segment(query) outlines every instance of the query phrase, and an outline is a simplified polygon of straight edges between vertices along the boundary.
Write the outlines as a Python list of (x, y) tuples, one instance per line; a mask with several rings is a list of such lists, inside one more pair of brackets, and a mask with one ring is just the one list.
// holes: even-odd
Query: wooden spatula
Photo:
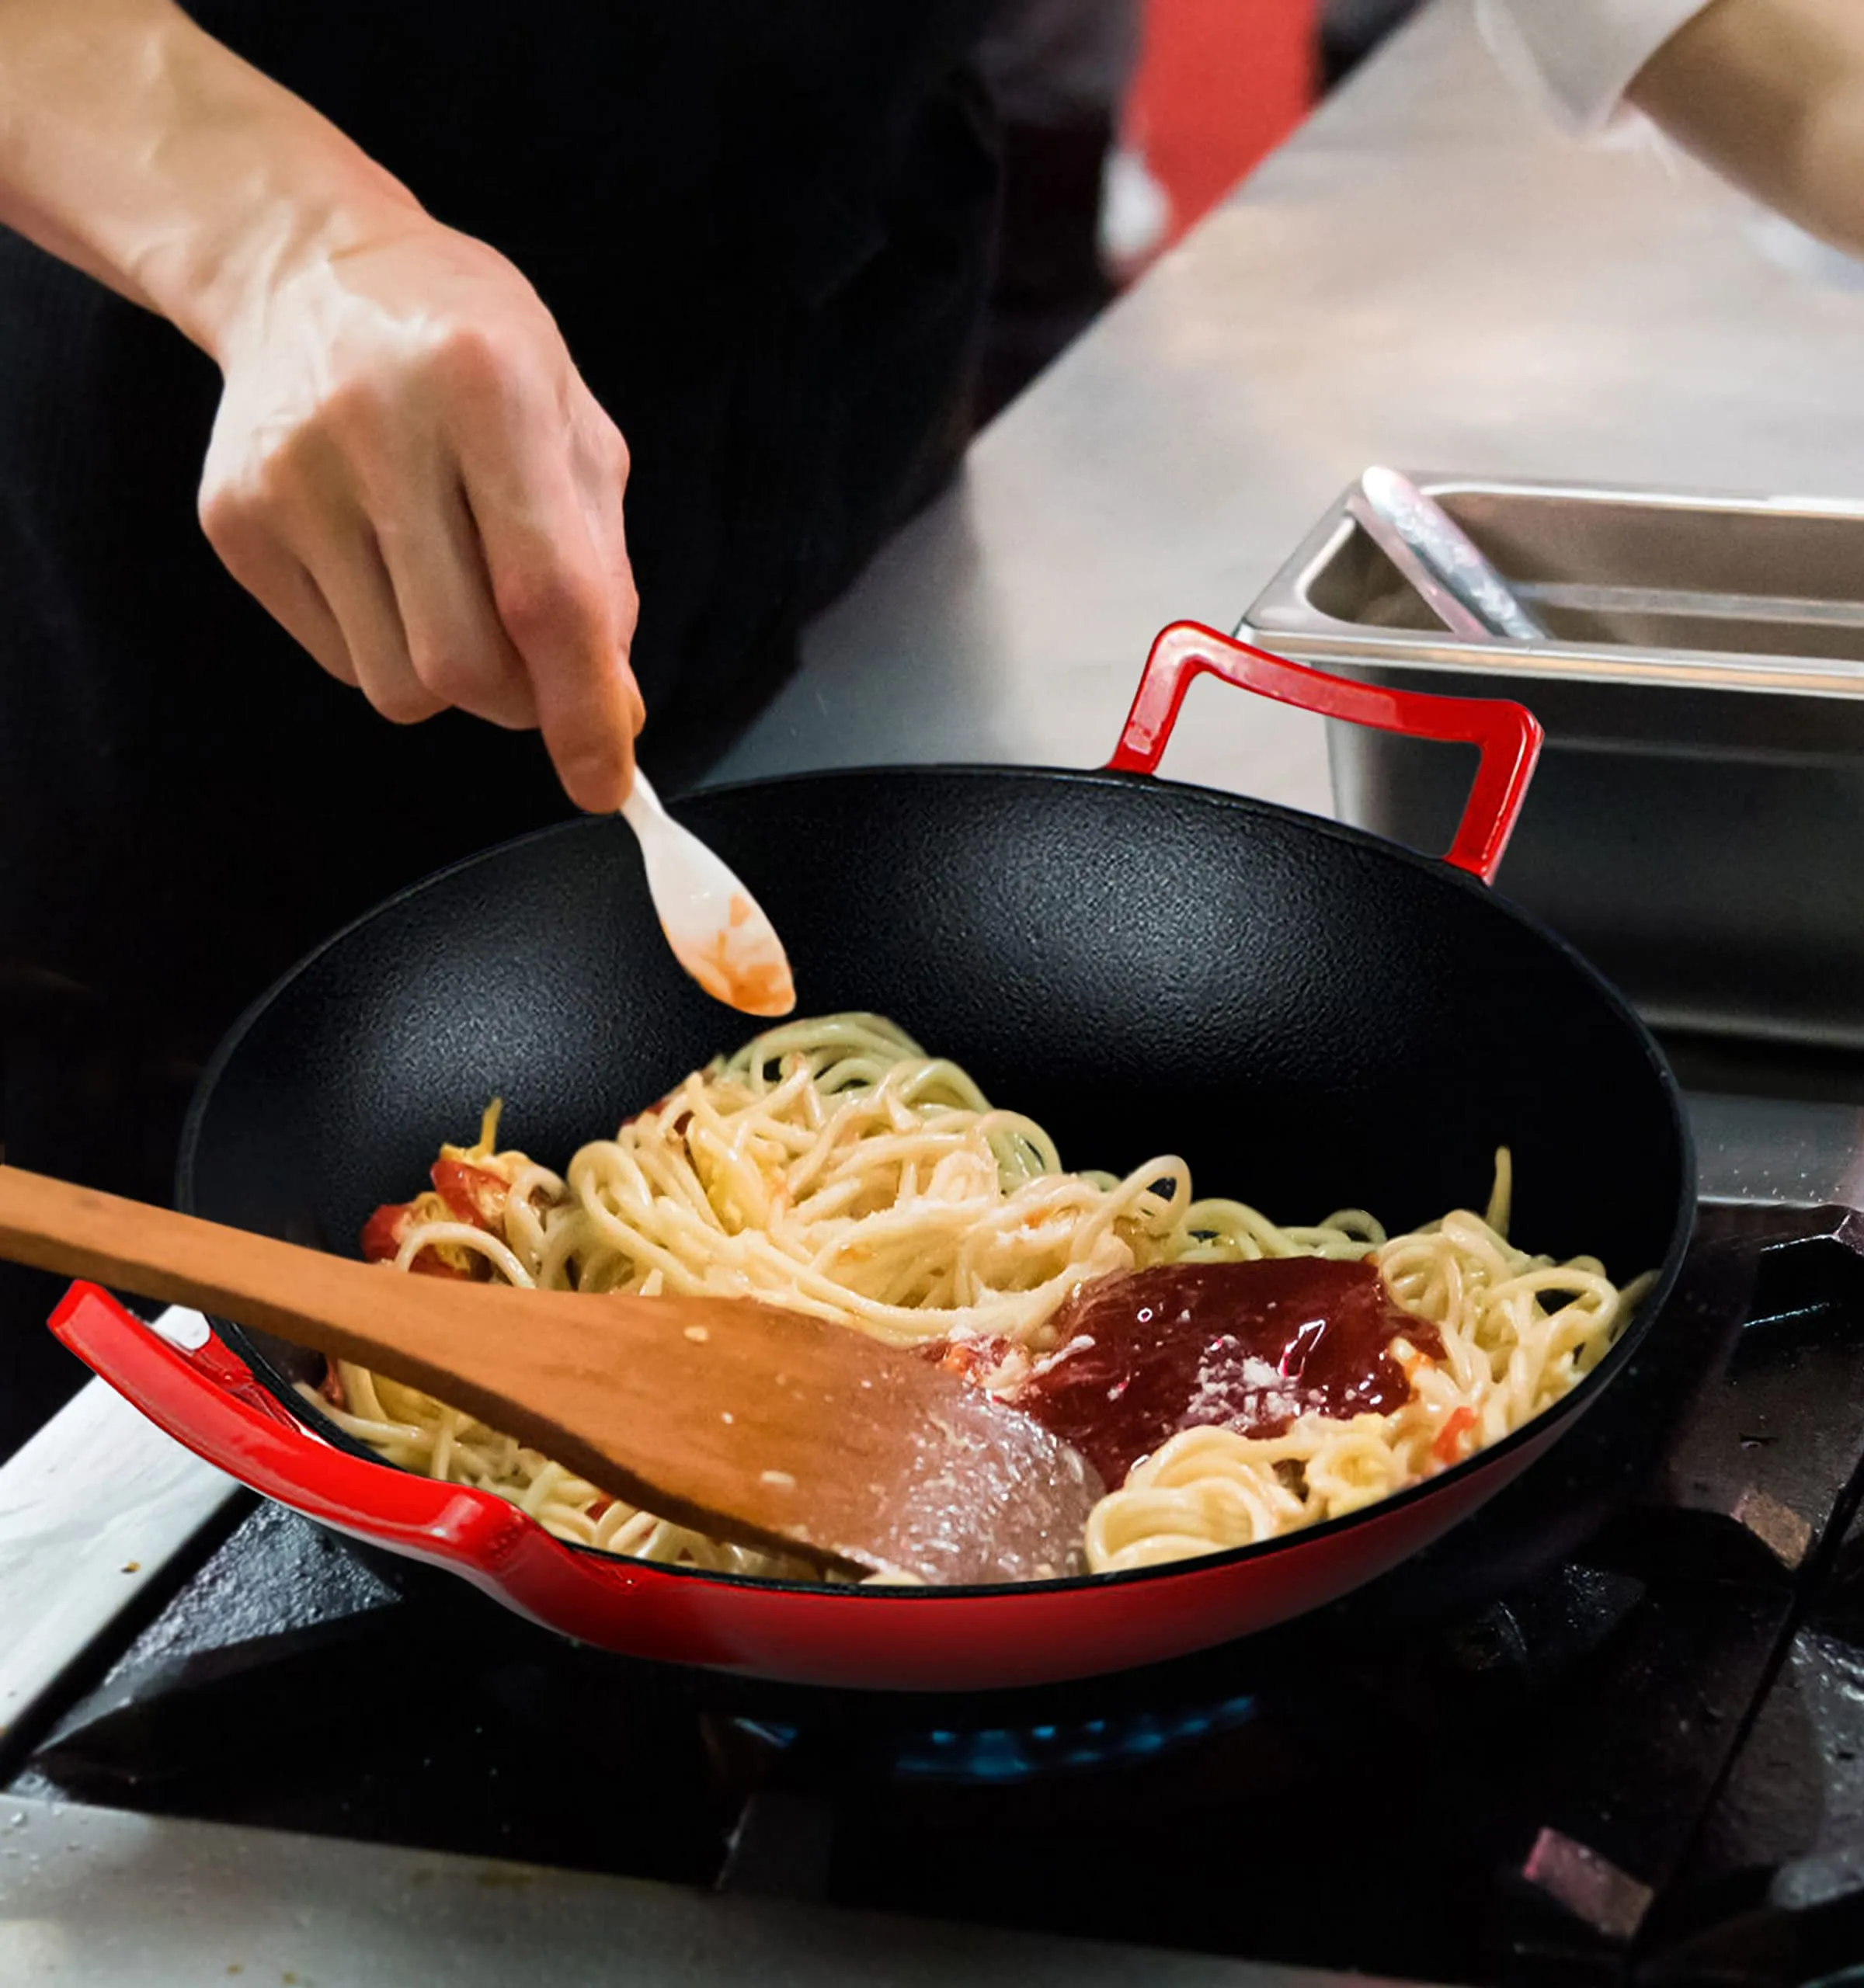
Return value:
[(1074, 1450), (939, 1366), (842, 1326), (749, 1301), (680, 1296), (647, 1298), (537, 1291), (403, 1275), (0, 1165), (0, 1256), (226, 1317), (297, 1345), (352, 1361), (433, 1394), (541, 1451), (628, 1502), (716, 1535), (792, 1551), (825, 1568), (901, 1573), (937, 1583), (1027, 1580), (1082, 1572), (1084, 1521), (1102, 1486)]

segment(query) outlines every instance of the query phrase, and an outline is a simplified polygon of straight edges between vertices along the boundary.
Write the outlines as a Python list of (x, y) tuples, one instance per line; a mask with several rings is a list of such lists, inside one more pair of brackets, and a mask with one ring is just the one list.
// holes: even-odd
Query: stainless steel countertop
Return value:
[(534, 1980), (558, 1988), (693, 1988), (756, 1982), (763, 1988), (843, 1988), (883, 1981), (895, 1988), (956, 1982), (995, 1988), (1383, 1988), (1369, 1978), (742, 1898), (718, 1898), (662, 1883), (561, 1872), (501, 1861), (0, 1796), (0, 1984), (70, 1983), (72, 1988), (240, 1988), (296, 1983), (309, 1988), (498, 1988)]
[[(803, 669), (719, 771), (722, 779), (836, 764), (938, 759), (1094, 764), (1110, 752), (1151, 634), (1180, 616), (1230, 626), (1330, 499), (1365, 464), (1843, 496), (1864, 487), (1864, 294), (1847, 265), (1782, 266), (1748, 208), (1688, 165), (1647, 153), (1582, 148), (1538, 124), (1487, 65), (1462, 0), (1440, 0), (977, 441), (960, 484), (908, 530), (808, 640)], [(874, 1979), (876, 1922), (822, 1910), (702, 1897), (629, 1882), (497, 1872), (459, 1860), (0, 1800), (0, 1977), (96, 1980), (127, 1966), (150, 1983), (275, 1967), (325, 1983), (503, 1979), (512, 1958), (568, 1983), (631, 1964), (643, 1980)], [(1029, 1979), (1292, 1982), (1295, 1972), (887, 1921), (883, 1938), (889, 1979)], [(1321, 810), (1329, 803), (1320, 723), (1202, 683), (1167, 766), (1177, 775)], [(1702, 1100), (1705, 1158), (1731, 1139), (1755, 1180), (1720, 1181), (1796, 1200), (1857, 1193), (1863, 1130), (1848, 1110)], [(434, 1906), (406, 1923), (417, 1864)]]
[[(912, 526), (808, 638), (802, 669), (719, 770), (720, 779), (840, 764), (947, 759), (1087, 765), (1108, 756), (1152, 634), (1184, 616), (1229, 628), (1340, 489), (1370, 461), (1417, 469), (1841, 496), (1864, 494), (1864, 271), (1803, 243), (1649, 136), (1630, 148), (1582, 144), (1546, 124), (1512, 94), (1480, 47), (1466, 0), (1438, 0), (977, 440), (960, 483)], [(1193, 689), (1170, 773), (1320, 811), (1330, 808), (1320, 724), (1204, 681)]]

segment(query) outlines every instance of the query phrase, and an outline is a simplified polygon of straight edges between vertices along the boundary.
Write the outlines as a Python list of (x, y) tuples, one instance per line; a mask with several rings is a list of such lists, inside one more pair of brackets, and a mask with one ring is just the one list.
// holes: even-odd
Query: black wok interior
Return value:
[[(795, 965), (801, 1014), (872, 1008), (969, 1067), (993, 1101), (1035, 1116), (1056, 1135), (1065, 1164), (1121, 1170), (1161, 1152), (1184, 1156), (1199, 1193), (1243, 1197), (1285, 1223), (1363, 1205), (1396, 1229), (1486, 1199), (1497, 1145), (1515, 1156), (1515, 1239), (1534, 1250), (1597, 1255), (1619, 1280), (1681, 1258), (1692, 1187), (1676, 1092), (1649, 1038), (1610, 990), (1570, 951), (1468, 878), (1360, 833), (1240, 798), (1127, 776), (937, 768), (809, 776), (704, 794), (677, 812), (746, 879), (779, 928)], [(259, 1002), (228, 1040), (203, 1082), (183, 1145), (180, 1204), (238, 1225), (350, 1253), (371, 1209), (417, 1191), (442, 1142), (470, 1140), (490, 1097), (506, 1100), (501, 1138), (554, 1166), (761, 1025), (711, 1002), (676, 966), (659, 932), (631, 836), (618, 818), (576, 822), (491, 851), (405, 892), (330, 942)]]

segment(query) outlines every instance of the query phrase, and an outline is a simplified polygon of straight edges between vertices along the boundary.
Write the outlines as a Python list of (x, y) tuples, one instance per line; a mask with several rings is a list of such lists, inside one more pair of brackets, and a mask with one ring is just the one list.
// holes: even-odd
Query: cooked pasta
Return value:
[[(1170, 1437), (1096, 1505), (1087, 1532), (1088, 1565), (1106, 1573), (1243, 1544), (1349, 1511), (1439, 1470), (1516, 1427), (1561, 1395), (1607, 1350), (1636, 1293), (1616, 1288), (1596, 1262), (1530, 1257), (1506, 1241), (1511, 1179), (1504, 1152), (1486, 1216), (1455, 1211), (1425, 1230), (1389, 1238), (1370, 1214), (1346, 1209), (1309, 1228), (1282, 1228), (1240, 1202), (1195, 1199), (1184, 1161), (1161, 1155), (1123, 1176), (1065, 1172), (1050, 1138), (1032, 1120), (992, 1107), (967, 1075), (875, 1015), (848, 1014), (782, 1024), (686, 1079), (658, 1104), (574, 1154), (564, 1176), (496, 1142), (496, 1104), (471, 1147), (443, 1149), (432, 1190), (371, 1221), (364, 1250), (402, 1270), (593, 1292), (753, 1294), (939, 1356), (1006, 1398), (1070, 1356), (1066, 1307), (1091, 1281), (1155, 1266), (1306, 1256), (1373, 1260), (1396, 1304), (1426, 1325), (1390, 1341), (1410, 1394), (1393, 1412), (1336, 1416), (1303, 1409), (1272, 1436), (1198, 1426)], [(607, 1551), (722, 1571), (798, 1576), (802, 1563), (717, 1541), (611, 1499), (546, 1458), (418, 1391), (340, 1361), (325, 1384), (325, 1413), (393, 1463), (506, 1496), (559, 1537)]]

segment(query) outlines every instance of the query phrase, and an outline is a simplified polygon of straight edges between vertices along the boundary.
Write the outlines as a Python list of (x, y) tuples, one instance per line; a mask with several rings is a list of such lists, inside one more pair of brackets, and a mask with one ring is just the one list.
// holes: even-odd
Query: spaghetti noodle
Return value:
[[(1003, 1397), (1071, 1356), (1060, 1320), (1071, 1297), (1089, 1281), (1152, 1266), (1308, 1256), (1374, 1262), (1397, 1305), (1430, 1326), (1390, 1342), (1410, 1392), (1392, 1412), (1341, 1417), (1303, 1410), (1272, 1436), (1201, 1426), (1172, 1435), (1095, 1507), (1087, 1538), (1090, 1566), (1108, 1573), (1247, 1543), (1348, 1512), (1438, 1471), (1538, 1414), (1602, 1357), (1637, 1293), (1616, 1288), (1597, 1262), (1529, 1256), (1506, 1241), (1511, 1176), (1504, 1152), (1486, 1215), (1459, 1211), (1426, 1229), (1389, 1238), (1372, 1215), (1345, 1209), (1310, 1227), (1282, 1228), (1238, 1201), (1195, 1199), (1184, 1161), (1162, 1155), (1123, 1176), (1068, 1172), (1039, 1124), (991, 1106), (967, 1075), (874, 1015), (847, 1014), (782, 1024), (697, 1073), (608, 1138), (584, 1145), (562, 1176), (497, 1142), (495, 1104), (472, 1147), (443, 1149), (431, 1192), (378, 1212), (365, 1233), (365, 1250), (402, 1270), (584, 1291), (758, 1295), (906, 1346), (923, 1346)], [(544, 1457), (418, 1391), (340, 1361), (326, 1383), (327, 1413), (391, 1462), (507, 1497), (560, 1538), (607, 1551), (720, 1571), (798, 1577), (801, 1563), (717, 1541), (611, 1499)]]

